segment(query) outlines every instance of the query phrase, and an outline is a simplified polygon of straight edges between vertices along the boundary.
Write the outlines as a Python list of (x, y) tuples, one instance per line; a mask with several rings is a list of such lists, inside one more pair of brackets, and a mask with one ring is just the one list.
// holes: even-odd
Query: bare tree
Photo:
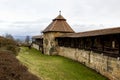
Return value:
[(7, 34), (6, 33), (5, 38), (9, 39), (14, 40), (13, 36), (11, 34)]

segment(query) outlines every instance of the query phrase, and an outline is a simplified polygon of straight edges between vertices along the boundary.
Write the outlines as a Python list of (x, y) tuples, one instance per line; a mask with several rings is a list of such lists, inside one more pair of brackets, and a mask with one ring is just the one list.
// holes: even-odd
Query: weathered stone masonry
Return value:
[(60, 47), (60, 50), (59, 55), (72, 59), (84, 64), (85, 65), (95, 70), (105, 76), (112, 80), (120, 80), (120, 60), (117, 58), (115, 58), (103, 55), (102, 53), (100, 54), (96, 53), (92, 51), (87, 51), (83, 49), (70, 48), (66, 47)]
[(55, 45), (58, 43), (55, 41), (55, 37), (57, 37), (61, 35), (61, 33), (57, 32), (48, 32), (50, 33), (45, 33), (44, 35), (43, 42), (44, 50), (44, 54), (51, 55), (57, 55), (58, 54), (57, 47), (59, 46)]
[[(37, 45), (43, 45), (38, 47), (41, 48), (44, 54), (51, 55), (58, 55), (66, 57), (77, 61), (95, 70), (103, 75), (107, 77), (111, 80), (120, 80), (120, 27), (116, 28), (115, 28), (100, 30), (91, 31), (79, 33), (74, 33), (74, 32), (67, 23), (63, 16), (62, 17), (60, 13), (54, 20), (53, 18), (53, 22), (43, 31), (43, 38), (38, 39), (33, 37), (37, 42), (41, 43)], [(36, 44), (32, 45), (35, 46), (35, 45)]]

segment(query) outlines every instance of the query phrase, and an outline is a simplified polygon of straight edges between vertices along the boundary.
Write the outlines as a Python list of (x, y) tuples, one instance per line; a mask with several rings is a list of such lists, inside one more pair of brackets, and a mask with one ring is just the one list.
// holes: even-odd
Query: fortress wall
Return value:
[(39, 45), (33, 43), (32, 46), (34, 48), (38, 50), (39, 50)]
[(119, 58), (114, 58), (106, 56), (105, 56), (101, 53), (102, 54), (98, 53), (95, 53), (97, 52), (83, 50), (72, 48), (60, 47), (59, 49), (59, 53), (58, 55), (66, 57), (77, 61), (81, 63), (82, 63), (88, 67), (89, 67), (95, 70), (101, 74), (107, 77), (111, 80), (120, 80), (120, 62)]

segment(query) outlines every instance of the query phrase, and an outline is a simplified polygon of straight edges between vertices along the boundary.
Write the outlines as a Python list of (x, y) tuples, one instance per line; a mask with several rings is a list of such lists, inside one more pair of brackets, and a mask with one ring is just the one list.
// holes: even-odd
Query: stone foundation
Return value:
[(89, 67), (95, 70), (101, 74), (107, 77), (111, 80), (120, 80), (120, 62), (119, 58), (114, 58), (106, 56), (105, 57), (102, 53), (100, 54), (101, 53), (96, 53), (92, 51), (89, 51), (77, 49), (71, 48), (61, 47), (59, 48), (59, 52), (58, 56), (59, 55), (72, 59), (84, 64)]
[(34, 48), (38, 50), (40, 50), (39, 47), (39, 45), (33, 43), (32, 46)]

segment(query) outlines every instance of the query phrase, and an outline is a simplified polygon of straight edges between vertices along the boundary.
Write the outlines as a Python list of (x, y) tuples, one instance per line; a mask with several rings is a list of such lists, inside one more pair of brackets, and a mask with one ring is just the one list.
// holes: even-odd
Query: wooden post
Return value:
[(104, 51), (104, 36), (102, 36), (101, 39), (102, 51), (103, 53)]
[(83, 48), (86, 49), (86, 40), (87, 39), (83, 38)]
[(93, 50), (94, 42), (94, 37), (91, 37), (91, 50)]
[(118, 44), (119, 50), (119, 57), (120, 55), (120, 34), (118, 34), (118, 42), (119, 46)]

